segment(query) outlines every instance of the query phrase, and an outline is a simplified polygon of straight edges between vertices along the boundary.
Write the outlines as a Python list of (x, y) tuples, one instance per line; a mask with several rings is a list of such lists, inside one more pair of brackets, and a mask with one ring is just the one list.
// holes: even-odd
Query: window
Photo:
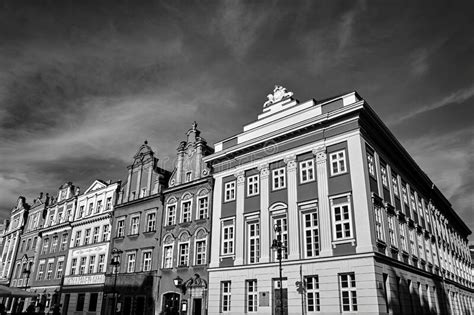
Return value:
[(417, 256), (416, 250), (415, 239), (415, 233), (414, 229), (411, 229), (410, 227), (409, 232), (410, 244), (411, 254), (415, 256)]
[(89, 263), (88, 272), (89, 274), (94, 273), (95, 265), (95, 258), (97, 257), (93, 256), (90, 256), (89, 259)]
[(181, 243), (183, 244), (179, 244), (179, 266), (187, 266), (189, 262), (189, 244), (187, 243)]
[(173, 266), (173, 247), (172, 245), (168, 245), (164, 247), (164, 251), (163, 256), (164, 256), (163, 263), (163, 268), (172, 268)]
[(375, 164), (374, 157), (373, 153), (368, 151), (367, 154), (367, 163), (369, 174), (374, 177), (376, 177), (375, 172)]
[(100, 256), (99, 254), (98, 264), (98, 268), (97, 272), (100, 273), (101, 273), (105, 271), (104, 266), (105, 268), (105, 254), (101, 254)]
[(81, 231), (76, 231), (76, 233), (74, 245), (75, 247), (80, 246), (81, 235)]
[(103, 207), (102, 202), (103, 202), (102, 200), (98, 200), (97, 202), (96, 213), (97, 213), (102, 210), (102, 205)]
[(378, 205), (374, 205), (374, 210), (376, 229), (376, 234), (377, 240), (384, 241), (385, 241), (383, 226), (383, 220), (382, 207)]
[(388, 187), (388, 181), (387, 168), (386, 164), (382, 163), (381, 163), (380, 167), (381, 177), (382, 184), (384, 187)]
[(90, 243), (91, 233), (91, 229), (89, 228), (85, 230), (84, 243), (84, 245), (86, 245)]
[(355, 275), (352, 273), (348, 274), (340, 274), (339, 277), (340, 283), (340, 287), (341, 293), (340, 291), (342, 311), (345, 312), (356, 311), (358, 310), (357, 305), (357, 301), (356, 284)]
[(319, 283), (319, 279), (317, 275), (313, 276), (309, 276), (305, 278), (307, 305), (307, 311), (310, 312), (315, 312), (320, 311), (320, 302)]
[(40, 262), (37, 275), (37, 279), (35, 280), (41, 280), (43, 279), (45, 264), (44, 260), (43, 262)]
[(309, 182), (314, 181), (315, 177), (314, 165), (314, 161), (315, 160), (311, 159), (309, 160), (303, 161), (299, 163), (300, 175), (300, 183), (305, 183)]
[(202, 265), (206, 264), (206, 250), (207, 252), (206, 244), (206, 240), (197, 240), (196, 243), (195, 256), (196, 260), (195, 264), (198, 265)]
[(112, 206), (112, 197), (108, 197), (106, 200), (106, 210), (110, 210)]
[(124, 237), (125, 232), (124, 229), (125, 219), (122, 219), (117, 221), (117, 228), (116, 237)]
[(56, 270), (56, 274), (55, 278), (58, 279), (62, 277), (63, 273), (64, 261), (60, 260), (62, 261), (58, 261)]
[(86, 261), (87, 257), (82, 257), (80, 258), (80, 262), (79, 273), (80, 275), (85, 274), (86, 265)]
[(135, 270), (136, 253), (129, 253), (127, 256), (127, 272), (130, 273), (134, 272)]
[(401, 246), (403, 251), (408, 252), (408, 247), (407, 243), (406, 230), (405, 223), (401, 222), (399, 222), (400, 240)]
[(204, 197), (198, 198), (198, 219), (206, 219), (208, 216), (208, 197), (206, 196)]
[(236, 181), (232, 181), (224, 184), (224, 202), (235, 200), (235, 191)]
[(410, 200), (411, 208), (414, 214), (415, 212), (416, 214), (416, 205), (415, 196), (413, 192), (411, 192), (410, 196)]
[(142, 261), (142, 270), (145, 271), (151, 271), (152, 265), (152, 252), (150, 251), (145, 251), (147, 252), (143, 252)]
[(392, 177), (392, 184), (394, 195), (397, 197), (399, 197), (399, 188), (398, 184), (397, 175), (393, 174)]
[(76, 311), (83, 311), (84, 307), (85, 297), (85, 293), (81, 293), (77, 295), (79, 296), (78, 297), (76, 307)]
[(152, 232), (156, 230), (156, 213), (154, 212), (150, 212), (152, 213), (148, 213), (146, 219), (146, 232)]
[(44, 241), (43, 245), (43, 249), (42, 254), (43, 254), (47, 253), (49, 245), (49, 240), (47, 237)]
[(330, 156), (331, 176), (342, 174), (346, 172), (347, 170), (346, 171), (345, 151), (343, 150), (336, 152), (330, 154)]
[(260, 252), (260, 237), (259, 239), (260, 233), (259, 222), (249, 222), (247, 226), (248, 248), (248, 263), (252, 264), (253, 263), (257, 263), (259, 262)]
[(181, 222), (190, 222), (191, 220), (191, 201), (183, 201), (181, 205), (182, 210), (181, 208), (182, 214), (181, 212), (182, 217), (181, 218)]
[(395, 232), (395, 217), (391, 215), (389, 215), (388, 218), (388, 228), (389, 232), (390, 244), (395, 247), (398, 247), (397, 240)]
[(26, 248), (27, 252), (30, 248), (31, 246), (31, 239), (30, 237), (27, 241)]
[(231, 282), (229, 281), (222, 281), (221, 284), (221, 312), (230, 312), (231, 310)]
[(247, 295), (246, 293), (247, 301), (247, 307), (246, 309), (248, 313), (257, 312), (258, 299), (257, 284), (257, 280), (247, 280), (246, 283), (246, 287)]
[(168, 205), (167, 208), (167, 214), (166, 225), (175, 225), (176, 223), (176, 205)]
[(77, 262), (77, 258), (73, 258), (71, 262), (71, 266), (70, 275), (75, 275), (76, 273)]
[(137, 235), (139, 232), (139, 216), (134, 216), (136, 217), (132, 217), (130, 223), (130, 235)]
[(318, 213), (316, 209), (315, 211), (303, 214), (303, 227), (304, 239), (305, 253), (305, 257), (308, 258), (319, 256), (319, 238), (318, 217)]
[(192, 173), (190, 172), (186, 172), (185, 177), (185, 181), (187, 182), (191, 181), (192, 177)]
[(408, 199), (407, 186), (406, 184), (402, 184), (402, 192), (403, 200), (405, 204), (408, 204)]
[(68, 242), (68, 234), (66, 233), (62, 235), (61, 247), (60, 250), (62, 251), (66, 250)]
[(259, 175), (252, 175), (247, 178), (247, 196), (254, 196), (259, 194)]
[(47, 277), (47, 278), (45, 279), (50, 280), (52, 279), (53, 269), (54, 262), (48, 262)]
[(285, 168), (283, 167), (281, 168), (280, 168), (272, 170), (272, 188), (273, 190), (282, 189), (286, 187), (286, 177)]
[(97, 308), (98, 294), (99, 293), (92, 293), (90, 294), (89, 307), (89, 312), (95, 312)]
[(143, 188), (141, 188), (140, 193), (140, 198), (146, 197), (147, 193), (147, 188), (145, 187)]
[(84, 214), (84, 205), (82, 205), (79, 207), (78, 218), (81, 218)]
[(353, 237), (352, 233), (351, 224), (350, 204), (348, 203), (344, 203), (342, 204), (332, 205), (333, 221), (333, 237), (335, 241), (344, 240), (349, 239)]
[[(288, 229), (287, 220), (286, 216), (279, 216), (281, 217), (277, 217), (273, 218), (273, 226), (279, 226), (281, 229), (281, 233), (276, 233), (274, 230), (273, 233), (274, 233), (273, 238), (278, 240), (282, 242), (283, 246), (285, 247), (282, 251), (282, 259), (287, 259), (288, 257)], [(277, 261), (277, 251), (274, 251), (274, 261)]]
[(88, 211), (88, 215), (92, 214), (93, 210), (93, 203), (89, 203)]
[(93, 243), (98, 243), (99, 241), (99, 237), (100, 227), (98, 226), (96, 227), (94, 227), (93, 234), (92, 244)]
[(57, 247), (58, 243), (58, 236), (53, 236), (52, 241), (50, 252), (52, 253), (56, 252)]
[(110, 237), (110, 226), (109, 224), (105, 224), (103, 227), (102, 236), (102, 242), (104, 242), (109, 241)]
[[(229, 221), (227, 222), (223, 222), (222, 231), (222, 247), (221, 251), (222, 255), (230, 255), (234, 253), (234, 228), (233, 221)], [(231, 225), (226, 225), (226, 224), (230, 224)]]
[(417, 235), (419, 255), (420, 258), (425, 259), (425, 253), (423, 247), (423, 238), (421, 233), (418, 233)]

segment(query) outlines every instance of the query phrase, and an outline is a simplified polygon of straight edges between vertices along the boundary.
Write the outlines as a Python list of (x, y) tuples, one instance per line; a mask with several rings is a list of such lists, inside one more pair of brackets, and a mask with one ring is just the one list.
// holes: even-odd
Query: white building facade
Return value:
[[(330, 314), (351, 313), (372, 314), (428, 312), (443, 314), (449, 312), (455, 314), (473, 307), (472, 277), (461, 271), (471, 263), (467, 255), (467, 235), (471, 233), (439, 191), (429, 191), (432, 184), (362, 98), (354, 92), (322, 101), (310, 100), (301, 104), (284, 88), (276, 86), (255, 122), (244, 126), (243, 132), (215, 145), (215, 153), (204, 159), (213, 167), (214, 181), (211, 253), (209, 269), (209, 314), (227, 313), (232, 314), (254, 313), (263, 314)], [(457, 244), (450, 261), (460, 267), (456, 274), (447, 270), (440, 259), (439, 248), (450, 248), (449, 239), (443, 244), (442, 233), (434, 228), (436, 216), (446, 220)], [(419, 192), (413, 195), (418, 208), (411, 211), (399, 203), (395, 197), (402, 195), (402, 183), (412, 183)], [(282, 255), (282, 279), (280, 283), (278, 259), (272, 248), (272, 240), (281, 241), (285, 248)], [(414, 252), (398, 244), (409, 244), (407, 233), (416, 233)], [(371, 184), (371, 176), (380, 180)], [(455, 292), (453, 299), (444, 297)], [(375, 156), (371, 165), (370, 152)]]

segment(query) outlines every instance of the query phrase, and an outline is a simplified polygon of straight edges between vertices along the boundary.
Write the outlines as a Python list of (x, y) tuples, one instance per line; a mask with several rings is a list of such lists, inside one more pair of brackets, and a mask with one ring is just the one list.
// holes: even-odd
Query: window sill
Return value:
[(353, 246), (355, 245), (355, 238), (347, 238), (349, 239), (344, 239), (340, 240), (332, 241), (332, 247), (335, 248), (336, 246), (337, 245), (349, 243)]
[(236, 201), (235, 197), (234, 199), (224, 200), (223, 203), (227, 203), (234, 202)]
[(332, 172), (329, 176), (330, 178), (340, 176), (345, 175), (349, 173), (350, 172), (346, 171), (344, 172), (339, 173), (335, 174), (332, 174)]
[(390, 248), (392, 252), (397, 253), (399, 252), (399, 249), (393, 245), (390, 245)]
[(302, 181), (300, 180), (299, 184), (302, 185), (310, 183), (312, 183), (316, 182), (316, 179), (314, 179), (310, 180)]
[(146, 235), (149, 234), (155, 234), (156, 232), (156, 230), (153, 230), (149, 231), (145, 231), (142, 233)]
[(285, 189), (288, 187), (284, 186), (284, 187), (275, 188), (273, 186), (271, 191), (273, 192), (276, 191), (280, 191)]
[(139, 233), (134, 233), (136, 234), (131, 234), (127, 235), (128, 237), (135, 238), (139, 236)]

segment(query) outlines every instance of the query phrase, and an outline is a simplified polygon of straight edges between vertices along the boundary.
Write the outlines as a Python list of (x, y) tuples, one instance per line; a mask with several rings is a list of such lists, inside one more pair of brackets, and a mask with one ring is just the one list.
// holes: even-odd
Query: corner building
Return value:
[[(213, 199), (211, 258), (209, 269), (209, 314), (225, 313), (230, 314), (256, 313), (261, 314), (314, 314), (338, 314), (342, 313), (383, 314), (415, 313), (456, 314), (472, 310), (473, 296), (472, 276), (465, 272), (470, 264), (466, 238), (471, 232), (454, 211), (446, 199), (417, 165), (364, 100), (354, 92), (319, 101), (311, 100), (300, 103), (283, 87), (275, 86), (256, 121), (244, 126), (243, 132), (215, 144), (215, 153), (203, 159), (212, 166), (215, 183)], [(285, 248), (282, 254), (282, 281), (280, 281), (277, 255), (271, 248), (274, 239), (281, 241)], [(281, 232), (276, 232), (274, 226), (280, 227)]]

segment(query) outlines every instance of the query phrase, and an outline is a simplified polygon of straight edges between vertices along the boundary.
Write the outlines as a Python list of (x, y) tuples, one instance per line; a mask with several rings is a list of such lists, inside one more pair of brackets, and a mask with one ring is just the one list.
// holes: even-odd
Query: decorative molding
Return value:
[(316, 157), (316, 163), (318, 164), (325, 163), (327, 159), (326, 148), (325, 146), (319, 146), (312, 150), (313, 153)]
[(296, 170), (297, 166), (296, 160), (296, 156), (294, 155), (290, 155), (286, 157), (285, 156), (284, 161), (287, 165), (287, 169), (289, 172), (294, 171)]
[(258, 167), (257, 167), (260, 172), (261, 179), (265, 179), (269, 177), (270, 172), (269, 171), (269, 165), (268, 163), (265, 163), (258, 165)]
[(277, 103), (285, 99), (291, 98), (293, 96), (293, 92), (288, 92), (287, 89), (279, 85), (275, 85), (273, 92), (267, 95), (267, 101), (265, 102), (263, 106), (264, 108), (276, 103)]
[(245, 182), (245, 173), (244, 171), (240, 171), (236, 173), (234, 173), (234, 175), (237, 179), (237, 185), (243, 185)]

